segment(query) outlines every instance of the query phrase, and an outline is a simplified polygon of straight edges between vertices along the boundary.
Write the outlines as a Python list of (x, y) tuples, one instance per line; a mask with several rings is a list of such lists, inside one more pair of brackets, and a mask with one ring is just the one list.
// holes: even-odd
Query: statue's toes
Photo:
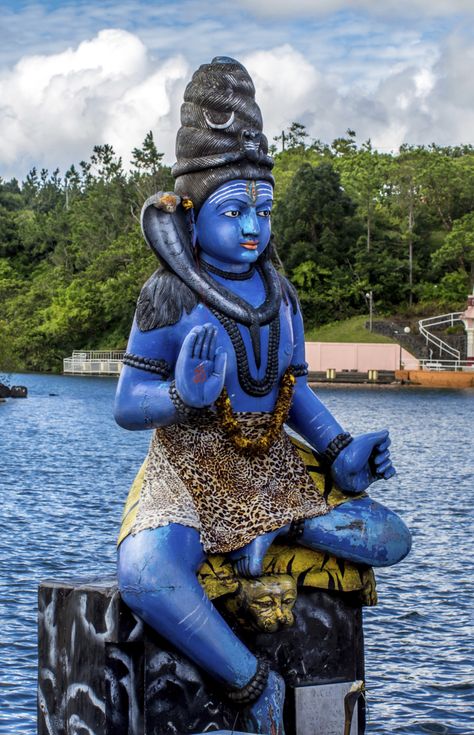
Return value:
[(236, 562), (235, 567), (238, 574), (242, 577), (248, 577), (248, 571), (247, 560), (244, 556), (244, 558), (241, 558)]
[(262, 575), (263, 571), (263, 559), (259, 557), (255, 556), (248, 559), (247, 570), (247, 576), (252, 577), (258, 577)]
[(250, 557), (246, 555), (232, 561), (235, 570), (239, 576), (246, 578), (258, 577), (262, 575), (262, 560)]

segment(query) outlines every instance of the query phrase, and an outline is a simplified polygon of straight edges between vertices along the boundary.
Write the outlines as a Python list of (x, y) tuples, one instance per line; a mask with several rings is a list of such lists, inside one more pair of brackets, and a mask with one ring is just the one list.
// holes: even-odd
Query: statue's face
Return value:
[(196, 233), (198, 242), (203, 253), (225, 264), (236, 265), (254, 262), (265, 249), (269, 243), (271, 231), (270, 217), (273, 198), (273, 188), (267, 181), (233, 180), (222, 185), (209, 196), (200, 209), (196, 224)]
[(293, 608), (296, 601), (297, 592), (295, 580), (288, 575), (266, 575), (256, 579), (240, 579), (240, 588), (237, 594), (241, 616), (249, 627), (271, 633), (284, 627), (288, 627), (294, 624)]

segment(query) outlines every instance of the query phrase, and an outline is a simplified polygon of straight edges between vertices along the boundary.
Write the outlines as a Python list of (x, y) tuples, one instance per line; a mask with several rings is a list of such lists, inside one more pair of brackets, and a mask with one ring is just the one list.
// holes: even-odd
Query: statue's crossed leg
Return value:
[[(411, 546), (411, 535), (407, 527), (400, 517), (384, 506), (367, 496), (363, 496), (335, 507), (328, 513), (304, 521), (304, 529), (298, 543), (309, 548), (324, 551), (351, 561), (375, 567), (391, 566), (399, 562), (409, 553)], [(259, 576), (262, 572), (263, 558), (276, 537), (286, 538), (290, 533), (290, 525), (285, 527), (258, 537), (245, 546), (229, 555), (233, 561), (239, 574), (246, 577)]]
[[(129, 536), (120, 544), (118, 569), (120, 590), (124, 601), (152, 627), (219, 682), (231, 690), (243, 689), (254, 680), (258, 692), (260, 683), (257, 659), (236, 636), (206, 595), (197, 578), (197, 572), (206, 557), (197, 530), (178, 524), (142, 531), (134, 536)], [(410, 550), (410, 534), (402, 520), (388, 509), (366, 496), (333, 508), (329, 514), (307, 520), (299, 543), (310, 548), (329, 552), (349, 560), (373, 566), (389, 566), (401, 560)], [(260, 688), (260, 695), (243, 712), (248, 728), (259, 733), (283, 733), (282, 714), (284, 698), (284, 682), (278, 674), (270, 672), (266, 685)], [(288, 532), (287, 526), (279, 531), (264, 535), (234, 554), (255, 577), (260, 573), (264, 555), (278, 532), (284, 537)]]

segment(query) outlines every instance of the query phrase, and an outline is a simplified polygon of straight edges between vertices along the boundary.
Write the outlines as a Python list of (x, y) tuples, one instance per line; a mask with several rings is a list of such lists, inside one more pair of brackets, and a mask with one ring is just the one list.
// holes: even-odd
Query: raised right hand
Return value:
[(227, 353), (217, 346), (217, 328), (210, 323), (192, 328), (183, 343), (176, 363), (175, 376), (176, 391), (186, 405), (197, 408), (209, 406), (218, 398), (224, 385)]

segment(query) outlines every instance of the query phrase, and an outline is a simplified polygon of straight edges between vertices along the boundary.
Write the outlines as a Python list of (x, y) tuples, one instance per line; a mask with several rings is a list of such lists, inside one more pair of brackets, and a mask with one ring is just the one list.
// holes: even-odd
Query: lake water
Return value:
[[(372, 486), (371, 494), (401, 514), (414, 534), (413, 552), (399, 566), (377, 572), (380, 604), (365, 611), (366, 659), (369, 714), (367, 733), (439, 733), (467, 735), (474, 734), (474, 648), (472, 602), (474, 589), (472, 528), (473, 506), (473, 424), (474, 392), (417, 390), (412, 388), (384, 389), (374, 388), (321, 388), (318, 395), (352, 433), (390, 427), (398, 478)], [(30, 397), (0, 404), (0, 486), (1, 490), (0, 573), (0, 734), (36, 734), (36, 587), (42, 578), (114, 573), (115, 541), (123, 504), (130, 484), (146, 452), (150, 436), (147, 432), (126, 432), (115, 425), (111, 412), (116, 380), (26, 375), (9, 377), (12, 382), (27, 385)]]

